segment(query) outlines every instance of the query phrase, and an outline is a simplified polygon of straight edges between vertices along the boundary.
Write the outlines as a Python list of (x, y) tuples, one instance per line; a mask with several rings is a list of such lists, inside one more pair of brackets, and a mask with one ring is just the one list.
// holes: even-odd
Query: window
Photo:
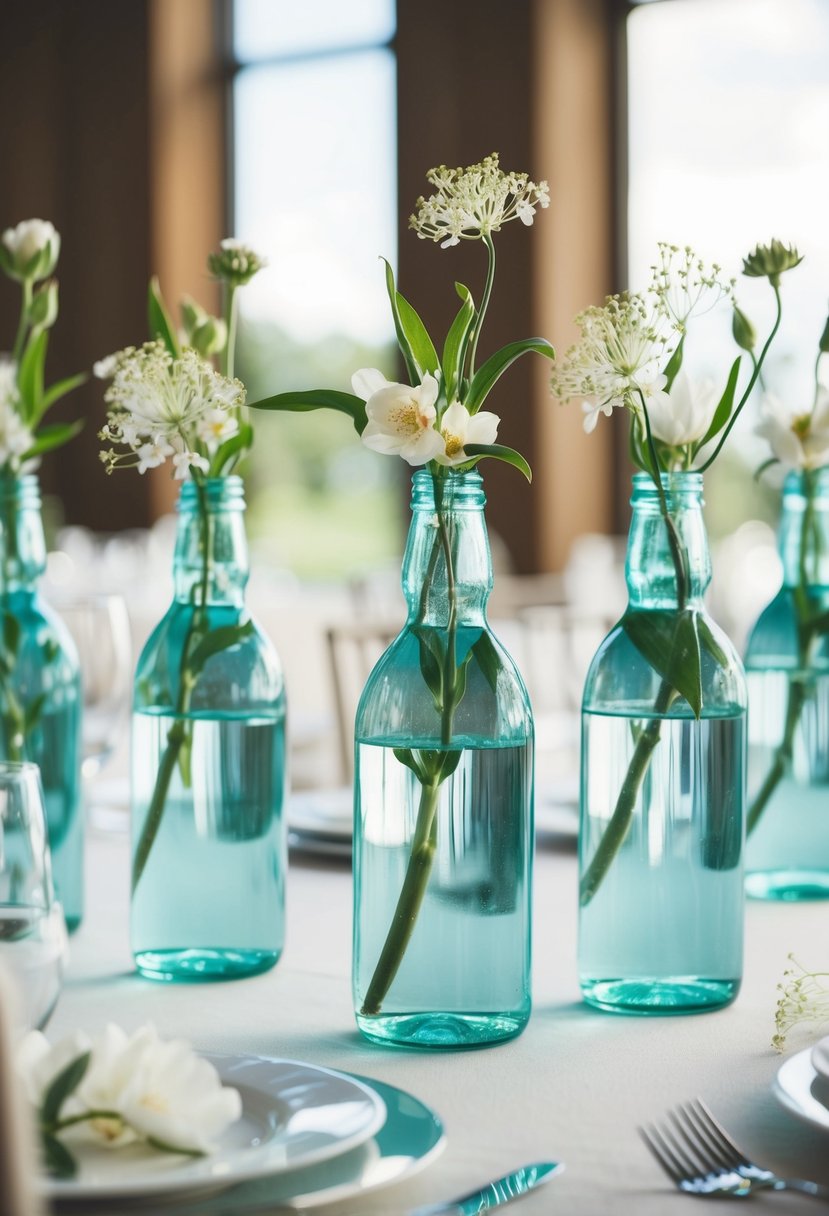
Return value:
[[(395, 9), (393, 0), (307, 0), (301, 5), (274, 4), (269, 0), (233, 0), (233, 231), (267, 256), (271, 267), (243, 292), (238, 367), (251, 399), (281, 391), (322, 386), (350, 390), (350, 374), (359, 367), (374, 366), (394, 377), (394, 338), (379, 255), (396, 260), (396, 72), (394, 51)], [(382, 461), (361, 446), (348, 419), (327, 411), (310, 416), (256, 415), (257, 442), (250, 472), (250, 533), (277, 563), (306, 576), (349, 574), (401, 550), (402, 500), (395, 478), (398, 462)]]

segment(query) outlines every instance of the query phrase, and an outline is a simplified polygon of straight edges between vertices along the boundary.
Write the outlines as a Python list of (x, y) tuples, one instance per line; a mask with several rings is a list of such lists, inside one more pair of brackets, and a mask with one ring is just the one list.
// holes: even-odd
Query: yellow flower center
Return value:
[(424, 428), (427, 424), (425, 420), (419, 417), (416, 404), (412, 401), (410, 404), (397, 406), (390, 410), (388, 416), (389, 423), (398, 431), (416, 432), (420, 428)]
[(447, 457), (452, 458), (459, 454), (463, 449), (463, 442), (460, 436), (443, 431), (443, 435), (445, 440), (445, 453)]
[(140, 1104), (147, 1109), (156, 1113), (163, 1114), (167, 1113), (169, 1109), (169, 1103), (162, 1097), (156, 1094), (149, 1092), (141, 1097)]
[(811, 414), (805, 414), (792, 419), (791, 430), (801, 440), (807, 438), (809, 434), (811, 426)]

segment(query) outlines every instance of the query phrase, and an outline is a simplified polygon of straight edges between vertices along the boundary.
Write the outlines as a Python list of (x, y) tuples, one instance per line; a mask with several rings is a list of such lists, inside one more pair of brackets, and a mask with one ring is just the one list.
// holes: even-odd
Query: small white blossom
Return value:
[(442, 249), (458, 244), (461, 239), (474, 240), (489, 236), (511, 220), (518, 219), (527, 226), (532, 224), (537, 207), (546, 208), (549, 204), (549, 191), (546, 181), (536, 184), (524, 173), (506, 173), (500, 169), (498, 154), (492, 154), (479, 163), (468, 167), (450, 169), (443, 165), (428, 171), (427, 178), (438, 190), (427, 199), (422, 197), (417, 200), (418, 212), (410, 217), (409, 226), (422, 238), (440, 242)]
[(365, 400), (368, 422), (362, 434), (362, 440), (367, 447), (382, 454), (399, 455), (413, 466), (425, 464), (445, 451), (444, 438), (435, 427), (436, 415), (435, 405), (439, 392), (439, 385), (435, 377), (427, 373), (418, 387), (388, 381), (377, 369), (362, 369), (354, 374), (351, 381), (354, 392)]
[[(241, 383), (221, 375), (192, 349), (187, 349), (175, 360), (161, 342), (151, 342), (137, 350), (130, 348), (111, 357), (115, 361), (111, 382), (104, 397), (109, 407), (107, 422), (100, 436), (123, 447), (125, 451), (107, 450), (101, 457), (110, 470), (120, 465), (133, 465), (141, 472), (162, 465), (170, 456), (174, 457), (175, 475), (180, 478), (195, 470), (204, 473), (210, 468), (206, 457), (213, 449), (216, 435), (236, 433), (239, 424), (234, 412), (244, 404), (245, 390)], [(106, 360), (108, 372), (113, 365)]]
[(0, 356), (0, 468), (6, 468), (14, 474), (21, 470), (21, 459), (31, 447), (34, 441), (33, 434), (23, 421), (18, 411), (20, 404), (17, 383), (17, 366), (13, 360), (5, 356)]
[(472, 416), (460, 402), (454, 402), (444, 413), (439, 424), (440, 433), (444, 441), (444, 452), (439, 454), (434, 458), (442, 465), (452, 467), (462, 464), (471, 458), (464, 451), (467, 444), (482, 445), (490, 445), (495, 443), (500, 418), (494, 414), (483, 410)]
[(711, 310), (724, 298), (733, 296), (734, 280), (723, 280), (721, 267), (715, 263), (708, 265), (688, 246), (682, 248), (663, 242), (657, 244), (659, 261), (651, 267), (652, 275), (650, 291), (663, 315), (677, 332), (684, 332), (691, 317), (701, 315)]
[(104, 380), (112, 379), (118, 367), (119, 361), (119, 353), (106, 356), (93, 364), (93, 373), (96, 378)]
[(241, 1098), (235, 1089), (223, 1087), (214, 1067), (180, 1041), (163, 1042), (152, 1025), (146, 1025), (131, 1036), (112, 1024), (94, 1039), (77, 1032), (51, 1046), (41, 1032), (30, 1032), (19, 1045), (17, 1063), (24, 1090), (33, 1108), (38, 1109), (50, 1084), (68, 1064), (89, 1051), (90, 1062), (80, 1084), (61, 1109), (60, 1118), (70, 1118), (98, 1111), (101, 1115), (76, 1124), (72, 1131), (114, 1148), (145, 1138), (178, 1149), (207, 1153), (228, 1126), (241, 1116)]
[(703, 438), (710, 426), (718, 403), (716, 384), (709, 380), (693, 380), (682, 369), (674, 379), (670, 392), (655, 392), (646, 402), (653, 437), (672, 447), (681, 447), (698, 441)]
[(54, 269), (60, 252), (60, 237), (51, 222), (38, 219), (32, 219), (19, 222), (15, 228), (5, 229), (1, 239), (6, 252), (4, 267), (12, 277), (20, 279), (28, 278), (38, 280), (48, 277)]
[(756, 433), (767, 440), (776, 459), (788, 468), (810, 470), (829, 464), (829, 390), (821, 386), (818, 392), (816, 404), (812, 410), (800, 411), (786, 405), (770, 393), (765, 397), (761, 409), (761, 418)]

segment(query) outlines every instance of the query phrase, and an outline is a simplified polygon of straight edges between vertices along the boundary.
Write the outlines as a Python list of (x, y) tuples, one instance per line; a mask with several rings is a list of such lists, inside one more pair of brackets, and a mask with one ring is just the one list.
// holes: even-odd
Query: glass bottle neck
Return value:
[(631, 607), (641, 609), (672, 609), (700, 603), (710, 582), (711, 568), (707, 537), (703, 516), (702, 475), (694, 472), (662, 473), (662, 487), (667, 505), (669, 522), (665, 520), (660, 493), (649, 474), (637, 473), (633, 477), (632, 516), (626, 562), (626, 577)]
[(485, 499), (481, 477), (476, 471), (461, 474), (450, 471), (435, 478), (428, 471), (420, 470), (413, 476), (412, 518), (403, 565), (402, 583), (409, 610), (409, 623), (420, 623), (443, 628), (453, 624), (483, 625), (487, 600), (492, 587), (491, 557), (484, 515)]
[(249, 574), (247, 543), (244, 525), (244, 496), (241, 478), (231, 477), (210, 479), (199, 484), (193, 481), (185, 482), (182, 487), (178, 507), (179, 518), (174, 557), (174, 593), (177, 600), (191, 603), (240, 606), (244, 600), (244, 592)]
[(784, 569), (784, 585), (788, 587), (802, 586), (817, 591), (829, 591), (829, 468), (791, 472), (784, 483), (781, 520), (779, 530), (779, 547)]
[(38, 480), (33, 474), (20, 477), (0, 477), (0, 590), (4, 593), (23, 590), (33, 591), (36, 582), (46, 569), (46, 547), (41, 512), (41, 501)]

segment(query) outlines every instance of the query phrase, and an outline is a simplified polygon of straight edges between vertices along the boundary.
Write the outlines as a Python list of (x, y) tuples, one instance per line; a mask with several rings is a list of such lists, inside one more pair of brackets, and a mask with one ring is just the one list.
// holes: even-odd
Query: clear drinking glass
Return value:
[(54, 896), (42, 785), (39, 768), (31, 763), (0, 763), (0, 956), (19, 986), (24, 1022), (30, 1028), (43, 1028), (54, 1008), (60, 991), (67, 939), (63, 909)]

